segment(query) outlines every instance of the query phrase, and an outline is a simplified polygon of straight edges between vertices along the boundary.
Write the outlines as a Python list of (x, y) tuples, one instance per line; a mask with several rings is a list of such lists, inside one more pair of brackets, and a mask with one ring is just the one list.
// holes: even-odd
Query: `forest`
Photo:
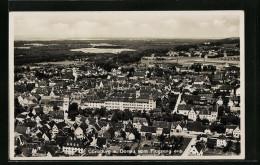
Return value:
[[(45, 62), (54, 62), (68, 60), (75, 60), (81, 58), (87, 58), (96, 63), (100, 66), (104, 66), (108, 71), (114, 65), (131, 63), (138, 62), (144, 56), (149, 56), (152, 54), (159, 56), (165, 55), (168, 51), (172, 50), (183, 51), (203, 45), (204, 42), (208, 41), (212, 41), (211, 46), (215, 45), (232, 44), (237, 44), (237, 47), (239, 47), (239, 40), (235, 39), (231, 40), (226, 39), (222, 40), (211, 40), (173, 39), (153, 39), (149, 40), (145, 39), (141, 40), (122, 39), (106, 40), (107, 41), (99, 40), (63, 40), (41, 41), (14, 41), (14, 63), (16, 66), (20, 65), (36, 63)], [(137, 50), (134, 52), (130, 52), (124, 51), (118, 54), (106, 53), (86, 53), (78, 51), (71, 51), (71, 49), (88, 48), (92, 47), (91, 43), (92, 44), (99, 44), (104, 42), (112, 46), (94, 46), (99, 49), (106, 48), (124, 48)]]

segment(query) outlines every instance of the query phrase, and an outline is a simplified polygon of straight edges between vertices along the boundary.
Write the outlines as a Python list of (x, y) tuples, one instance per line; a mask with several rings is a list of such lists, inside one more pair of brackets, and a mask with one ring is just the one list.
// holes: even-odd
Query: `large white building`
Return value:
[(125, 110), (123, 109), (135, 110), (139, 110), (143, 111), (144, 110), (149, 111), (154, 109), (155, 107), (156, 109), (156, 100), (155, 102), (150, 94), (149, 98), (113, 98), (102, 101), (88, 101), (82, 104), (81, 107), (82, 108), (99, 108), (104, 107), (108, 109), (109, 110), (114, 109)]

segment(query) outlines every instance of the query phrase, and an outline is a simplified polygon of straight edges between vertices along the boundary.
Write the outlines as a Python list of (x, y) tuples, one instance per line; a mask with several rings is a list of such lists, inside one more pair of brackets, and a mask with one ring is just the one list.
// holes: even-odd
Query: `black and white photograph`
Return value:
[(245, 111), (244, 12), (239, 10), (217, 11), (103, 11), (9, 12), (9, 19), (9, 160), (168, 160), (223, 159), (245, 159)]

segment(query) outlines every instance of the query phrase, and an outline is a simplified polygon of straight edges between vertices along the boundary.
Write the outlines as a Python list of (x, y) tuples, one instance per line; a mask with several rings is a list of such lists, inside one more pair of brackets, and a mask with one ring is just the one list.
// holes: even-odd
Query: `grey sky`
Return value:
[(125, 12), (18, 12), (14, 13), (14, 40), (41, 39), (77, 39), (100, 38), (112, 37), (143, 38), (216, 38), (239, 37), (240, 31), (240, 18), (239, 16), (240, 12), (228, 12), (222, 11), (218, 12), (170, 12), (172, 11), (156, 12), (144, 12), (129, 11)]

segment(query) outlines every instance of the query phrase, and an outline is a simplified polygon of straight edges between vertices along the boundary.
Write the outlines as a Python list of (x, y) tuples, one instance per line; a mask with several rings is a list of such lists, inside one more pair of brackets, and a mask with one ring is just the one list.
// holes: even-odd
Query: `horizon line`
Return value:
[(162, 39), (167, 40), (180, 40), (184, 39), (193, 40), (191, 39), (200, 40), (213, 40), (230, 39), (240, 39), (240, 37), (228, 37), (218, 38), (214, 37), (210, 38), (178, 38), (167, 38), (149, 37), (117, 37), (91, 37), (89, 38), (73, 38), (55, 39), (14, 39), (14, 41), (53, 41), (70, 40), (109, 40), (111, 39), (122, 40), (126, 39), (124, 40), (148, 40), (146, 39), (153, 40), (158, 40)]

